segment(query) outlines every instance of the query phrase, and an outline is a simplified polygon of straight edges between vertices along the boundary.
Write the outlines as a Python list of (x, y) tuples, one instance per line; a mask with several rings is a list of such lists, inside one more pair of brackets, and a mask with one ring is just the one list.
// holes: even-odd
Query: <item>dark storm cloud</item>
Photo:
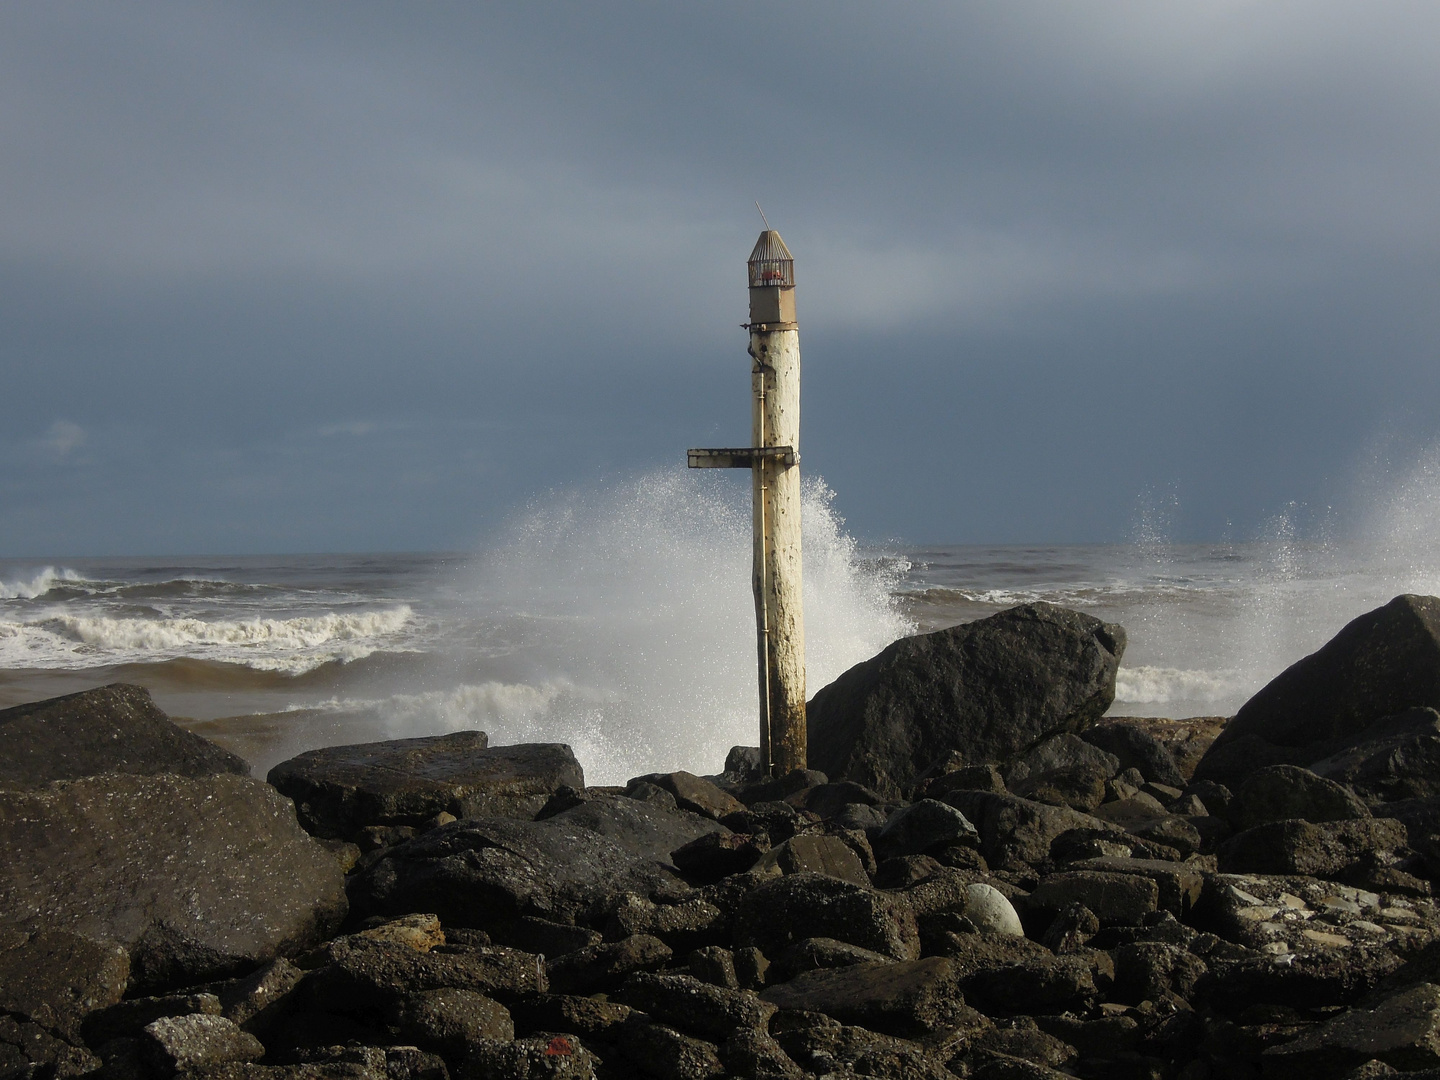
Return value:
[(13, 5), (0, 15), (0, 360), (11, 410), (1, 437), (0, 550), (15, 553), (463, 546), (536, 491), (678, 460), (683, 446), (743, 435), (746, 415), (740, 265), (757, 230), (756, 196), (798, 255), (806, 357), (806, 461), (838, 489), (840, 506), (861, 533), (928, 539), (1098, 539), (1124, 537), (1145, 499), (1173, 492), (1184, 535), (1243, 534), (1292, 500), (1325, 502), (1378, 440), (1400, 452), (1435, 439), (1440, 127), (1434, 6), (1246, 3), (637, 5), (295, 4)]

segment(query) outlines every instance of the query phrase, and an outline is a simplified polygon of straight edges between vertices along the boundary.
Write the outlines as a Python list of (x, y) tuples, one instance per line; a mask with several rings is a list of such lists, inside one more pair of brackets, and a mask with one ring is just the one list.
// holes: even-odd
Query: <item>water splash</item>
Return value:
[[(497, 743), (543, 739), (573, 744), (592, 783), (613, 783), (643, 772), (680, 769), (717, 772), (730, 745), (756, 743), (757, 693), (750, 574), (751, 551), (749, 487), (722, 476), (664, 470), (603, 489), (571, 491), (529, 508), (479, 561), (470, 589), (477, 626), (504, 627), (507, 640), (492, 646), (506, 649), (521, 678), (499, 690), (491, 679), (436, 696), (412, 699), (397, 714), (395, 735), (436, 727), (483, 726)], [(808, 687), (812, 693), (845, 669), (914, 629), (891, 597), (901, 563), (878, 569), (864, 564), (833, 507), (833, 492), (813, 478), (802, 495)]]

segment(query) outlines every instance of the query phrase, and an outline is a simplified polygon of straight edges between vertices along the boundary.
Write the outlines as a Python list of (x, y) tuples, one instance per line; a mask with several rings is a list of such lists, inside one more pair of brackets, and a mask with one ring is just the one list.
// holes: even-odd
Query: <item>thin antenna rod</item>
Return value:
[(756, 199), (755, 204), (765, 225), (766, 231), (772, 231), (760, 205)]

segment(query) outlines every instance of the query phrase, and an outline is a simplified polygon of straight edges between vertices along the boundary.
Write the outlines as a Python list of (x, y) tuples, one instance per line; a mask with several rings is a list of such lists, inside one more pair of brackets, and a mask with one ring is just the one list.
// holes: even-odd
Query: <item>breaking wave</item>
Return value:
[(361, 659), (382, 648), (395, 648), (394, 637), (409, 626), (415, 614), (407, 604), (387, 610), (280, 618), (259, 618), (209, 621), (196, 618), (128, 618), (55, 612), (27, 621), (0, 621), (0, 667), (70, 667), (83, 660), (88, 665), (140, 663), (184, 657), (236, 663), (260, 670), (302, 673), (329, 662)]

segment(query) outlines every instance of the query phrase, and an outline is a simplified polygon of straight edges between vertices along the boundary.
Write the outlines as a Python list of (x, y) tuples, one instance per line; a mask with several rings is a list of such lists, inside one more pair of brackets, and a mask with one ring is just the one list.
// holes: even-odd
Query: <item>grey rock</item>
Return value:
[(119, 945), (91, 940), (65, 931), (26, 932), (0, 928), (0, 1011), (21, 1015), (75, 1043), (80, 1041), (81, 1023), (89, 1013), (118, 1004), (126, 989), (130, 968), (128, 952)]
[(595, 1080), (598, 1058), (571, 1033), (542, 1033), (531, 1037), (511, 1041), (481, 1040), (474, 1044), (457, 1074), (460, 1080), (583, 1080)]
[(718, 820), (727, 814), (744, 810), (744, 804), (708, 780), (685, 771), (679, 771), (670, 773), (646, 775), (635, 779), (651, 783), (673, 795), (679, 808)]
[(725, 1040), (737, 1027), (764, 1030), (777, 1007), (748, 990), (718, 987), (688, 975), (639, 973), (629, 977), (616, 996), (619, 1000), (680, 1031), (716, 1042)]
[(600, 933), (587, 927), (555, 922), (530, 916), (522, 916), (515, 919), (490, 923), (486, 929), (492, 943), (528, 952), (554, 957), (562, 956), (599, 943), (603, 937)]
[(965, 1000), (959, 989), (961, 974), (956, 965), (944, 957), (930, 957), (918, 960), (878, 964), (864, 964), (806, 972), (785, 983), (766, 989), (763, 998), (784, 1009), (820, 1012), (842, 1022), (901, 1037), (914, 1037), (940, 1031), (950, 1025)]
[(1312, 822), (1328, 822), (1370, 817), (1370, 811), (1354, 793), (1339, 783), (1294, 765), (1278, 765), (1259, 769), (1249, 775), (1234, 793), (1227, 815), (1233, 826), (1239, 831), (1272, 821), (1301, 819)]
[(1440, 1068), (1440, 987), (1424, 983), (1385, 1000), (1372, 1009), (1357, 1009), (1344, 1012), (1289, 1042), (1263, 1051), (1267, 1072), (1283, 1077), (1334, 1078), (1370, 1060), (1379, 1060), (1399, 1070), (1415, 1070)]
[(333, 856), (299, 827), (291, 803), (262, 781), (223, 773), (206, 777), (115, 775), (59, 782), (37, 791), (0, 791), (0, 849), (9, 853), (0, 868), (0, 925), (27, 931), (64, 931), (124, 947), (130, 953), (130, 989), (139, 992), (222, 977), (308, 947), (332, 932), (347, 911), (342, 874)]
[(720, 1056), (728, 1075), (741, 1080), (804, 1080), (807, 1074), (789, 1058), (776, 1040), (766, 1033), (755, 1029), (739, 1028), (734, 1031), (720, 1048)]
[(1196, 777), (1232, 785), (1256, 769), (1271, 764), (1301, 764), (1320, 760), (1354, 743), (1376, 721), (1416, 707), (1440, 708), (1440, 598), (1402, 594), (1386, 605), (1354, 619), (1318, 651), (1294, 663), (1244, 704), (1211, 747), (1197, 768)]
[(304, 973), (289, 961), (280, 958), (243, 977), (216, 984), (211, 988), (220, 1002), (222, 1014), (228, 1019), (263, 1039), (270, 1026), (286, 1006), (286, 1002), (302, 981)]
[(913, 912), (904, 897), (879, 892), (819, 874), (801, 873), (770, 881), (748, 892), (740, 903), (735, 920), (736, 944), (741, 947), (755, 946), (770, 956), (778, 956), (786, 947), (802, 939), (817, 936), (830, 937), (898, 959), (912, 959), (919, 955), (919, 938)]
[[(947, 1055), (928, 1049), (918, 1042), (881, 1033), (857, 1026), (848, 1026), (819, 1013), (786, 1012), (778, 1015), (772, 1025), (776, 1039), (788, 1056), (808, 1072), (817, 1076), (856, 1077), (883, 1077), (887, 1080), (952, 1080), (957, 1075), (946, 1067)], [(988, 1021), (964, 1006), (957, 1006), (957, 1018), (963, 1027), (987, 1025)]]
[(701, 884), (710, 884), (730, 875), (748, 870), (771, 848), (768, 834), (733, 833), (728, 831), (707, 833), (675, 850), (670, 854), (670, 860), (689, 881)]
[(804, 939), (787, 948), (774, 962), (772, 981), (786, 982), (807, 971), (865, 964), (875, 964), (893, 962), (892, 958), (863, 948), (830, 938), (817, 937)]
[(143, 775), (170, 774), (194, 778), (221, 773), (248, 776), (251, 768), (243, 759), (174, 724), (156, 705), (144, 687), (115, 683), (106, 687), (0, 710), (0, 789), (37, 788), (58, 780), (67, 780), (105, 773)]
[(1158, 942), (1136, 942), (1121, 946), (1115, 952), (1116, 971), (1114, 992), (1117, 1000), (1136, 1005), (1145, 1000), (1159, 1000), (1168, 995), (1188, 1000), (1193, 996), (1200, 981), (1209, 971), (1202, 959), (1176, 945)]
[(547, 976), (557, 993), (587, 994), (615, 986), (632, 973), (657, 970), (672, 958), (674, 952), (664, 942), (652, 936), (637, 934), (615, 942), (594, 945), (547, 962)]
[(97, 1048), (114, 1039), (134, 1038), (139, 1036), (147, 1025), (162, 1018), (201, 1014), (218, 1016), (222, 1014), (222, 1003), (215, 994), (203, 992), (190, 992), (129, 999), (97, 1011), (85, 1018), (82, 1030), (84, 1041)]
[(1138, 875), (1149, 879), (1157, 885), (1157, 908), (1184, 919), (1201, 900), (1204, 887), (1204, 872), (1189, 863), (1133, 858), (1100, 857), (1071, 863), (1065, 868), (1071, 870)]
[(1125, 642), (1123, 629), (1082, 614), (1043, 603), (1008, 610), (975, 622), (897, 641), (877, 656), (854, 667), (817, 693), (807, 707), (811, 763), (831, 776), (857, 781), (888, 797), (908, 796), (931, 761), (947, 750), (959, 750), (971, 763), (1005, 762), (1055, 734), (1080, 731), (1102, 715), (1114, 697), (1114, 677)]
[(941, 799), (948, 791), (973, 790), (1003, 793), (1007, 792), (1006, 784), (998, 769), (994, 765), (984, 764), (962, 767), (952, 772), (934, 778), (926, 784), (924, 793), (927, 797)]
[(945, 952), (962, 974), (960, 984), (967, 1000), (988, 1013), (1049, 1013), (1081, 1008), (1096, 996), (1095, 970), (1088, 958), (1078, 955), (1056, 956), (1040, 944), (1012, 935), (971, 933), (946, 935)]
[(711, 832), (725, 833), (726, 827), (707, 817), (682, 809), (673, 809), (623, 798), (592, 799), (554, 816), (548, 823), (555, 826), (574, 826), (606, 838), (637, 859), (669, 866), (671, 852)]
[(1105, 925), (1139, 925), (1148, 914), (1157, 910), (1159, 888), (1150, 878), (1137, 875), (1090, 870), (1068, 870), (1047, 876), (1028, 897), (1027, 904), (1032, 910), (1045, 913), (1046, 920), (1075, 903), (1082, 904), (1096, 915)]
[(734, 955), (731, 950), (717, 946), (710, 946), (692, 951), (687, 960), (687, 966), (691, 974), (705, 982), (728, 989), (739, 989), (740, 985), (735, 966)]
[(891, 812), (875, 839), (874, 844), (878, 858), (923, 854), (958, 843), (974, 847), (979, 847), (979, 836), (975, 828), (962, 812), (947, 804), (930, 798), (925, 798)]
[(527, 1035), (537, 1031), (561, 1031), (574, 1032), (586, 1039), (606, 1043), (613, 1041), (619, 1028), (634, 1012), (629, 1006), (597, 997), (554, 994), (530, 994), (518, 999), (509, 1008), (517, 1033)]
[(350, 1013), (386, 1008), (410, 994), (436, 989), (461, 989), (501, 998), (532, 992), (545, 992), (548, 986), (542, 957), (502, 947), (465, 947), (447, 946), (424, 954), (401, 945), (352, 937), (335, 940), (325, 949), (328, 962), (310, 974), (304, 985), (305, 997), (314, 1010)]
[(233, 1062), (255, 1061), (264, 1055), (265, 1049), (257, 1038), (220, 1016), (204, 1014), (191, 1014), (183, 1016), (161, 1018), (143, 1028), (142, 1054), (161, 1075)]
[(1218, 852), (1219, 868), (1226, 873), (1294, 874), (1328, 878), (1338, 877), (1371, 864), (1376, 858), (1393, 857), (1407, 844), (1406, 826), (1396, 820), (1383, 817), (1316, 824), (1301, 820), (1275, 821), (1236, 834), (1221, 845)]
[(725, 1075), (725, 1068), (713, 1043), (681, 1034), (671, 1028), (634, 1018), (619, 1028), (618, 1045), (637, 1073), (658, 1080), (718, 1080)]
[(610, 911), (604, 927), (605, 936), (612, 941), (635, 935), (648, 935), (661, 939), (673, 949), (683, 952), (713, 944), (719, 944), (728, 936), (730, 921), (723, 909), (702, 895), (679, 903), (657, 903), (629, 893), (619, 897)]
[(404, 1041), (440, 1055), (449, 1063), (456, 1065), (463, 1061), (472, 1046), (481, 1039), (508, 1041), (515, 1037), (513, 1021), (508, 1010), (490, 997), (475, 991), (450, 988), (442, 988), (408, 994), (396, 1003), (388, 1018)]
[(532, 818), (560, 786), (584, 788), (583, 772), (568, 746), (560, 744), (525, 744), (490, 748), (485, 732), (464, 731), (438, 736), (332, 747), (309, 751), (274, 766), (267, 777), (270, 783), (294, 800), (302, 823), (318, 836), (347, 839), (366, 825), (419, 825), (442, 811), (459, 817), (506, 816)]
[[(646, 895), (664, 876), (652, 856), (658, 843), (666, 854), (696, 836), (667, 826), (666, 819), (680, 813), (629, 800), (605, 800), (627, 805), (615, 811), (588, 803), (544, 821), (530, 822), (504, 818), (464, 819), (439, 827), (391, 850), (351, 882), (351, 899), (360, 914), (403, 914), (419, 910), (435, 912), (447, 926), (478, 927), (527, 915), (563, 921), (590, 907), (595, 897), (631, 890)], [(609, 836), (590, 826), (598, 822), (610, 825)], [(633, 823), (634, 831), (627, 834), (620, 826)], [(696, 815), (684, 815), (689, 820), (705, 822)], [(708, 821), (705, 832), (718, 827)]]
[(980, 851), (990, 866), (1003, 869), (1014, 863), (1034, 864), (1048, 858), (1053, 840), (1074, 828), (1124, 834), (1118, 826), (1069, 809), (1035, 802), (1012, 795), (972, 790), (956, 790), (946, 794), (944, 801), (960, 810), (977, 828), (981, 843)]
[(1440, 712), (1422, 706), (1377, 721), (1355, 737), (1352, 745), (1321, 760), (1308, 764), (1311, 771), (1349, 786), (1369, 799), (1388, 801), (1419, 798), (1432, 798), (1440, 794)]
[(972, 882), (966, 886), (966, 903), (963, 914), (980, 932), (1024, 936), (1024, 930), (1015, 908), (1007, 898), (993, 886), (983, 882)]
[(848, 808), (858, 806), (873, 807), (881, 805), (884, 801), (880, 795), (872, 790), (852, 781), (843, 780), (837, 782), (820, 784), (803, 790), (789, 797), (785, 800), (799, 809), (806, 810), (817, 815), (823, 820), (830, 819), (844, 812)]
[(1169, 750), (1164, 744), (1138, 724), (1121, 721), (1108, 721), (1094, 726), (1084, 732), (1082, 738), (1088, 743), (1114, 757), (1119, 765), (1114, 775), (1122, 770), (1135, 768), (1145, 780), (1183, 788), (1185, 779)]
[(1006, 782), (1012, 789), (1015, 782), (1031, 776), (1051, 771), (1086, 766), (1095, 768), (1106, 780), (1115, 777), (1122, 768), (1120, 759), (1077, 735), (1067, 732), (1046, 740), (1012, 763), (1006, 773)]
[(865, 887), (870, 886), (870, 880), (861, 861), (852, 848), (836, 835), (800, 834), (767, 851), (754, 865), (754, 872), (768, 876), (799, 873), (818, 873)]

